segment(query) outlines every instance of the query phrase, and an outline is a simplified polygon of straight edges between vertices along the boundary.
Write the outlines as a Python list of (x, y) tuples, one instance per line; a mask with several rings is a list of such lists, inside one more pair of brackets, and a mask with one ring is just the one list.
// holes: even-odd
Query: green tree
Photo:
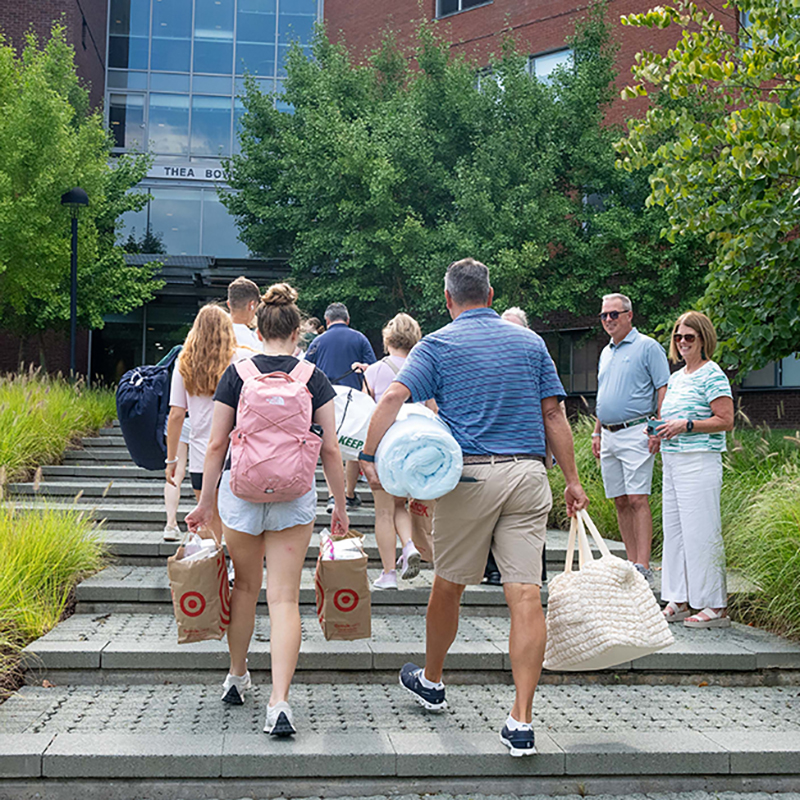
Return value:
[[(353, 64), (343, 46), (333, 44), (319, 31), (309, 60), (298, 47), (290, 53), (284, 99), (295, 113), (281, 113), (250, 82), (245, 100), (241, 154), (228, 162), (228, 178), (235, 191), (222, 199), (238, 220), (241, 237), (254, 253), (288, 256), (305, 302), (316, 309), (332, 300), (345, 300), (362, 326), (376, 328), (401, 308), (415, 314), (428, 329), (442, 322), (442, 279), (448, 262), (471, 254), (491, 265), (498, 306), (519, 305), (539, 319), (556, 310), (595, 315), (600, 294), (642, 284), (657, 298), (649, 307), (655, 316), (665, 313), (664, 296), (678, 293), (671, 270), (688, 276), (683, 295), (702, 292), (702, 267), (682, 263), (680, 255), (689, 248), (653, 247), (664, 221), (651, 223), (663, 210), (643, 211), (642, 178), (623, 176), (614, 169), (613, 136), (602, 121), (613, 91), (615, 50), (600, 2), (580, 24), (572, 41), (574, 63), (557, 71), (547, 83), (530, 78), (525, 58), (509, 38), (488, 70), (451, 53), (449, 44), (438, 37), (435, 25), (419, 28), (412, 62), (389, 35), (364, 66)], [(590, 193), (604, 198), (601, 207), (584, 202)], [(645, 263), (653, 280), (639, 277)]]
[(677, 27), (684, 30), (676, 46), (665, 55), (641, 52), (633, 71), (637, 83), (625, 89), (624, 96), (653, 96), (658, 101), (642, 120), (630, 120), (628, 137), (619, 142), (620, 165), (628, 170), (651, 169), (649, 204), (663, 206), (669, 217), (664, 233), (673, 243), (688, 235), (704, 234), (714, 248), (707, 288), (701, 304), (720, 329), (720, 354), (727, 364), (747, 371), (800, 349), (800, 133), (800, 0), (739, 0), (738, 9), (748, 17), (737, 37), (726, 31), (722, 21), (683, 0), (671, 5), (622, 18), (623, 24), (653, 28)]
[(79, 325), (91, 328), (102, 328), (104, 314), (128, 312), (148, 301), (160, 284), (154, 277), (160, 265), (128, 266), (116, 241), (119, 216), (127, 211), (142, 209), (148, 195), (128, 191), (145, 176), (149, 161), (145, 155), (120, 157), (111, 163), (111, 139), (104, 127), (101, 113), (89, 111), (88, 94), (76, 75), (73, 50), (66, 41), (63, 25), (54, 25), (50, 39), (41, 47), (33, 34), (29, 34), (21, 56), (0, 37), (0, 261), (0, 325), (24, 336), (69, 325), (70, 210), (60, 205), (61, 194), (78, 185), (89, 194), (90, 205), (81, 211), (79, 223), (78, 286)]

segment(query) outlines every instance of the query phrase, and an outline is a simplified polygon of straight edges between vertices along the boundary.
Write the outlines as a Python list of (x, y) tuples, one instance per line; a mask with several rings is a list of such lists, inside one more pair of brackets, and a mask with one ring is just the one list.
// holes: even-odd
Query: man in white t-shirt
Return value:
[(261, 294), (256, 284), (242, 275), (229, 284), (227, 302), (238, 345), (252, 348), (261, 353), (262, 347), (256, 333), (250, 326), (253, 321), (256, 308), (261, 298)]

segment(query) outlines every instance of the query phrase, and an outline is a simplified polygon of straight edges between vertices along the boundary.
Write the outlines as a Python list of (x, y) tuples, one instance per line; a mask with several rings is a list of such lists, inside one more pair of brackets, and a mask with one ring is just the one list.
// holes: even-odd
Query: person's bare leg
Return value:
[(166, 515), (166, 525), (169, 527), (177, 527), (177, 514), (181, 493), (181, 485), (186, 473), (188, 446), (185, 442), (179, 442), (176, 455), (177, 459), (175, 472), (173, 477), (175, 484), (174, 486), (165, 481), (164, 490), (164, 496)]
[(623, 495), (614, 498), (621, 537), (625, 547), (628, 560), (634, 563), (642, 563), (638, 561), (638, 543), (635, 535), (634, 520), (631, 506), (627, 495)]
[(301, 642), (302, 632), (299, 608), (299, 598), (301, 574), (313, 529), (313, 522), (279, 531), (266, 532), (267, 598), (270, 620), (270, 644), (272, 689), (269, 706), (288, 700), (289, 689), (296, 668)]
[(394, 498), (383, 490), (377, 490), (373, 492), (375, 508), (375, 535), (384, 574), (396, 569), (396, 533), (394, 521)]
[(652, 517), (648, 495), (628, 495), (630, 514), (633, 524), (633, 534), (636, 544), (636, 562), (649, 569), (652, 540)]
[(447, 653), (457, 634), (459, 618), (460, 600), (465, 586), (451, 582), (436, 575), (434, 579), (427, 609), (426, 626), (426, 660), (424, 672), (425, 678), (433, 682), (439, 682), (442, 676), (444, 663)]
[(505, 583), (503, 587), (510, 611), (511, 623), (509, 641), (509, 651), (516, 694), (511, 714), (516, 721), (529, 723), (532, 721), (532, 705), (534, 695), (541, 673), (546, 641), (546, 625), (540, 597), (540, 588), (534, 584)]
[(226, 526), (224, 532), (229, 554), (233, 562), (236, 574), (236, 578), (231, 596), (231, 620), (227, 632), (227, 638), (230, 657), (230, 674), (243, 676), (247, 670), (247, 654), (254, 627), (258, 597), (263, 581), (263, 568), (265, 544), (265, 533), (255, 536), (231, 529)]
[(394, 527), (399, 538), (402, 548), (412, 539), (412, 520), (406, 504), (406, 498), (394, 497)]
[(346, 486), (346, 497), (353, 498), (356, 490), (358, 477), (360, 470), (359, 462), (355, 461), (349, 461), (345, 463)]

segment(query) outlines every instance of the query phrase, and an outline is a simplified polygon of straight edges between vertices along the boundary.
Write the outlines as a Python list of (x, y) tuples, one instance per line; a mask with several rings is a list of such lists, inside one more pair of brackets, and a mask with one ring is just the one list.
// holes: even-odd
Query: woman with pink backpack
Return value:
[(203, 473), (203, 487), (197, 507), (186, 517), (191, 531), (206, 525), (214, 513), (214, 488), (219, 484), (218, 506), (226, 542), (236, 574), (231, 600), (231, 620), (227, 633), (231, 669), (223, 685), (222, 702), (241, 706), (252, 682), (247, 667), (247, 652), (254, 628), (257, 602), (263, 580), (263, 565), (266, 557), (272, 684), (264, 731), (274, 736), (288, 736), (296, 733), (288, 696), (302, 641), (299, 607), (300, 580), (315, 521), (317, 497), (314, 474), (318, 455), (336, 502), (330, 525), (334, 534), (348, 531), (342, 462), (335, 430), (334, 391), (327, 377), (313, 365), (293, 357), (302, 326), (296, 291), (284, 282), (268, 288), (256, 311), (258, 333), (264, 352), (230, 366), (222, 376), (214, 396), (214, 413)]

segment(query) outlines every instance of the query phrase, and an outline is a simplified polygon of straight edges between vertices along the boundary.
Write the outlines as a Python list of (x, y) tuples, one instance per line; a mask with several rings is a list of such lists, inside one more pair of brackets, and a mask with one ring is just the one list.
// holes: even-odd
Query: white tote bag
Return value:
[[(571, 521), (564, 572), (552, 578), (549, 583), (547, 614), (547, 640), (544, 664), (545, 669), (564, 671), (591, 671), (605, 669), (658, 651), (671, 645), (674, 640), (651, 589), (646, 580), (636, 569), (632, 563), (612, 555), (585, 509), (579, 512)], [(600, 559), (594, 559), (586, 532), (587, 526), (601, 554)], [(573, 572), (573, 563), (576, 540), (578, 548), (580, 569)]]
[(357, 461), (359, 453), (363, 447), (372, 413), (376, 406), (375, 401), (367, 394), (351, 387), (335, 385), (334, 389), (336, 393), (334, 401), (336, 432), (342, 457), (346, 461)]

